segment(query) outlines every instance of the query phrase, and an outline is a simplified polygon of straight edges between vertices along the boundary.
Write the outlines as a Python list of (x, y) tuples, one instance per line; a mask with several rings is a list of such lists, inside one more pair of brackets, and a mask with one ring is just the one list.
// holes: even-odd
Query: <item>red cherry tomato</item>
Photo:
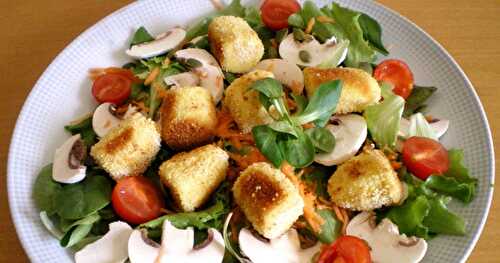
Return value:
[(262, 19), (265, 25), (270, 28), (274, 30), (279, 30), (288, 27), (288, 17), (294, 13), (300, 11), (300, 4), (295, 0), (266, 0), (261, 7), (261, 13)]
[(423, 180), (427, 179), (431, 175), (436, 175), (441, 174), (447, 171), (449, 167), (449, 158), (446, 149), (437, 141), (429, 138), (413, 136), (409, 138), (403, 143), (402, 152), (403, 163), (411, 173)]
[(374, 71), (374, 78), (379, 81), (383, 81), (388, 82), (393, 84), (394, 86), (393, 92), (398, 95), (406, 99), (411, 93), (413, 86), (414, 81), (412, 72), (406, 63), (400, 60), (394, 59), (390, 59), (384, 61), (377, 65)]
[(165, 206), (162, 194), (150, 180), (142, 176), (128, 176), (119, 180), (113, 190), (112, 197), (112, 205), (116, 213), (127, 222), (134, 224), (140, 224), (156, 218), (160, 216)]
[(110, 73), (106, 73), (97, 77), (94, 82), (92, 88), (92, 93), (95, 99), (100, 103), (109, 102), (118, 105), (122, 104), (129, 96), (131, 92), (131, 86), (132, 82), (130, 78), (126, 77), (121, 74)]
[(317, 263), (371, 263), (371, 257), (369, 248), (365, 241), (359, 238), (352, 236), (341, 236), (331, 245), (324, 247), (322, 250)]

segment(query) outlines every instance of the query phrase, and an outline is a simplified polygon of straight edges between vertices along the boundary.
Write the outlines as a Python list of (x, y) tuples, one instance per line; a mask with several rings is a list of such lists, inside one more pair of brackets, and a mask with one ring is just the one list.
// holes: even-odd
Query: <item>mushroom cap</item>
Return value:
[(300, 243), (296, 229), (291, 229), (281, 236), (275, 239), (271, 239), (267, 242), (260, 240), (253, 235), (249, 229), (245, 228), (239, 232), (239, 242), (240, 248), (247, 257), (254, 263), (263, 263), (270, 262), (271, 258), (273, 263), (294, 263), (309, 262), (313, 257), (315, 253), (319, 252), (321, 244), (318, 242), (315, 246), (305, 249), (300, 248)]
[(184, 39), (186, 35), (186, 30), (179, 28), (173, 28), (168, 31), (159, 35), (152, 41), (135, 45), (126, 50), (126, 54), (132, 57), (140, 59), (148, 58), (160, 55), (165, 53), (181, 44)]
[(294, 94), (301, 94), (304, 88), (304, 79), (303, 74), (300, 68), (296, 64), (286, 60), (282, 59), (266, 59), (259, 62), (254, 68), (257, 69), (268, 71), (273, 73), (276, 79), (287, 86), (292, 90)]
[(101, 138), (105, 136), (110, 130), (118, 125), (123, 119), (127, 118), (137, 112), (135, 107), (129, 105), (127, 111), (122, 118), (119, 118), (112, 113), (112, 107), (115, 106), (111, 103), (101, 103), (96, 109), (93, 114), (92, 119), (92, 127), (96, 134)]
[(387, 218), (383, 219), (377, 226), (375, 222), (375, 214), (372, 212), (362, 212), (353, 218), (348, 225), (346, 230), (347, 234), (358, 237), (366, 241), (371, 248), (371, 254), (373, 262), (396, 263), (402, 262), (415, 263), (419, 262), (425, 255), (427, 248), (427, 244), (425, 240), (421, 238), (409, 237), (403, 234), (399, 234), (398, 227)]
[(75, 263), (113, 262), (120, 263), (124, 262), (128, 257), (128, 252), (127, 247), (129, 238), (133, 230), (126, 222), (117, 221), (109, 224), (109, 231), (104, 236), (93, 243), (89, 244), (79, 251), (75, 253)]
[[(429, 123), (430, 126), (438, 139), (444, 135), (447, 131), (448, 130), (450, 121), (448, 120), (442, 119), (435, 122), (433, 122)], [(400, 124), (399, 135), (407, 138), (410, 127), (410, 121), (404, 118), (401, 118)]]
[(128, 256), (131, 263), (144, 263), (149, 262), (153, 263), (158, 256), (159, 250), (159, 244), (153, 243), (155, 242), (151, 240), (147, 240), (147, 236), (143, 235), (146, 234), (140, 230), (135, 229), (131, 234), (128, 241)]
[(198, 78), (201, 86), (209, 90), (216, 104), (221, 100), (223, 94), (224, 88), (223, 82), (224, 76), (222, 71), (216, 59), (207, 51), (203, 49), (195, 48), (186, 48), (188, 49), (183, 49), (176, 52), (175, 55), (177, 58), (183, 60), (194, 59), (201, 63), (201, 66), (197, 67), (191, 69), (191, 72), (195, 74)]
[(164, 82), (169, 86), (173, 86), (181, 88), (182, 87), (191, 87), (198, 86), (200, 82), (199, 78), (195, 73), (191, 72), (185, 72), (177, 74), (168, 76), (164, 78)]
[[(309, 67), (314, 67), (319, 65), (324, 62), (331, 60), (332, 56), (336, 56), (335, 51), (337, 51), (337, 46), (334, 41), (328, 41), (323, 44), (319, 43), (313, 36), (308, 42), (307, 40), (300, 42), (295, 40), (293, 34), (290, 34), (284, 38), (280, 44), (279, 49), (279, 53), (282, 58), (298, 65)], [(346, 57), (348, 49), (344, 48), (340, 57), (338, 64), (340, 64)], [(306, 52), (309, 57), (309, 61), (304, 61), (300, 56), (300, 52)]]
[[(86, 166), (81, 165), (75, 168), (70, 166), (70, 159), (72, 154), (74, 154), (73, 151), (86, 151), (82, 143), (80, 134), (76, 134), (71, 137), (64, 142), (60, 147), (56, 149), (54, 157), (53, 171), (52, 176), (53, 180), (57, 182), (70, 184), (75, 183), (81, 181), (85, 178), (86, 174)], [(81, 143), (82, 149), (75, 149), (79, 147), (74, 147), (76, 143)], [(80, 152), (79, 155), (84, 155), (85, 153)]]
[(341, 115), (335, 116), (332, 124), (329, 124), (325, 127), (334, 135), (336, 144), (332, 152), (328, 153), (320, 153), (315, 155), (315, 162), (319, 163), (326, 166), (330, 166), (339, 164), (349, 159), (355, 155), (362, 146), (367, 136), (367, 125), (365, 120), (362, 116), (355, 114), (348, 114), (346, 115)]

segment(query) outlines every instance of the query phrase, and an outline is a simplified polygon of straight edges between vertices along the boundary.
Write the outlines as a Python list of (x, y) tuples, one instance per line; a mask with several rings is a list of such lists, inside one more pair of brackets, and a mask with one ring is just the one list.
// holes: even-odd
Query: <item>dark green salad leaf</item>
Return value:
[[(449, 210), (446, 205), (450, 201), (450, 197), (444, 195), (449, 195), (468, 203), (472, 198), (475, 190), (457, 188), (455, 185), (447, 183), (449, 179), (457, 180), (446, 175), (429, 177), (425, 182), (408, 173), (405, 168), (400, 171), (403, 180), (408, 187), (408, 197), (402, 205), (389, 208), (387, 211), (379, 211), (382, 217), (387, 217), (398, 226), (400, 232), (409, 235), (413, 235), (427, 239), (432, 237), (437, 234), (461, 235), (465, 234), (465, 221), (460, 217)], [(474, 178), (466, 177), (468, 180), (475, 181)], [(458, 165), (450, 163), (450, 167)], [(435, 179), (441, 177), (446, 179)], [(461, 157), (459, 159), (461, 164)]]
[(323, 218), (324, 222), (321, 226), (321, 230), (317, 236), (318, 240), (326, 244), (330, 244), (334, 242), (341, 234), (341, 223), (336, 217), (334, 212), (328, 209), (321, 209), (317, 211), (318, 215)]
[(41, 211), (45, 211), (49, 216), (57, 212), (57, 207), (55, 201), (55, 199), (58, 193), (62, 188), (60, 184), (52, 180), (52, 163), (42, 168), (35, 182), (33, 192), (33, 198), (36, 204)]
[(425, 107), (425, 103), (430, 96), (438, 89), (434, 87), (426, 87), (414, 85), (412, 91), (406, 101), (403, 114), (403, 115), (406, 119), (415, 113), (422, 111)]
[(69, 123), (71, 124), (64, 126), (65, 130), (69, 132), (73, 135), (78, 134), (80, 134), (81, 138), (86, 146), (89, 147), (96, 143), (97, 139), (97, 136), (92, 127), (92, 117), (90, 114), (90, 116), (83, 119), (75, 123)]
[[(269, 111), (271, 104), (280, 116), (276, 121), (268, 125), (254, 127), (253, 134), (258, 149), (278, 168), (284, 159), (293, 166), (298, 168), (307, 166), (312, 163), (317, 148), (320, 151), (333, 150), (334, 144), (334, 138), (332, 134), (326, 135), (324, 130), (315, 130), (305, 133), (301, 125), (311, 122), (321, 122), (317, 127), (322, 127), (328, 120), (335, 110), (342, 88), (341, 82), (337, 80), (321, 84), (307, 103), (303, 97), (294, 97), (300, 102), (300, 107), (304, 108), (292, 115), (290, 113), (284, 102), (284, 95), (283, 88), (280, 82), (274, 79), (268, 78), (253, 82), (251, 89), (258, 91), (261, 103)], [(316, 144), (316, 148), (312, 141), (311, 136)]]
[(317, 152), (332, 152), (335, 146), (335, 138), (334, 136), (328, 129), (320, 127), (316, 127), (309, 129), (305, 130), (306, 134), (308, 135), (312, 142)]
[(252, 134), (256, 144), (257, 148), (272, 162), (275, 167), (280, 167), (281, 164), (284, 158), (277, 143), (277, 137), (278, 133), (269, 127), (270, 126), (263, 125), (257, 126), (252, 129)]
[(215, 193), (212, 202), (213, 204), (206, 209), (194, 212), (184, 212), (173, 214), (165, 215), (140, 225), (139, 227), (151, 229), (161, 228), (162, 225), (165, 220), (169, 220), (176, 228), (184, 229), (188, 227), (194, 227), (199, 230), (214, 228), (221, 230), (223, 225), (224, 216), (230, 212), (230, 202), (231, 194), (229, 182), (224, 181), (219, 187)]
[(359, 23), (363, 31), (364, 38), (369, 42), (371, 46), (375, 48), (378, 52), (384, 55), (388, 55), (389, 53), (384, 46), (382, 40), (382, 29), (378, 22), (367, 14), (362, 13), (359, 19)]
[(75, 221), (70, 224), (64, 225), (61, 224), (61, 230), (66, 233), (60, 241), (61, 246), (66, 247), (70, 247), (76, 244), (86, 237), (90, 232), (93, 226), (93, 224), (100, 220), (99, 214), (95, 213), (79, 220)]
[(88, 177), (79, 183), (66, 185), (57, 193), (55, 200), (55, 205), (59, 216), (64, 219), (79, 219), (94, 213), (109, 204), (111, 196), (111, 191), (112, 189), (110, 180), (103, 176), (96, 175)]
[(146, 29), (142, 26), (139, 28), (138, 28), (134, 34), (131, 42), (130, 45), (131, 46), (143, 43), (152, 41), (154, 39)]

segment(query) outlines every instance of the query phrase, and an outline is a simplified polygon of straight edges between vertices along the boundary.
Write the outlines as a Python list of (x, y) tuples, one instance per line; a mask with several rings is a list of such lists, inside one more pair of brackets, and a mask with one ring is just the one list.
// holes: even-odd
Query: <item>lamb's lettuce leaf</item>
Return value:
[(381, 86), (383, 100), (381, 103), (369, 106), (365, 109), (364, 114), (368, 129), (372, 138), (380, 148), (387, 147), (394, 147), (396, 142), (398, 132), (399, 132), (401, 118), (405, 102), (403, 98), (394, 94), (391, 90), (391, 85), (384, 83)]
[(369, 42), (371, 46), (377, 50), (380, 53), (384, 55), (388, 55), (389, 53), (384, 46), (382, 40), (382, 29), (378, 22), (374, 19), (368, 15), (363, 13), (359, 18), (359, 23), (363, 31), (364, 38)]
[(69, 124), (64, 127), (66, 131), (70, 132), (72, 135), (79, 134), (80, 134), (81, 138), (86, 146), (89, 147), (96, 143), (97, 141), (97, 136), (92, 127), (92, 117), (90, 114), (89, 116), (79, 121), (75, 122)]

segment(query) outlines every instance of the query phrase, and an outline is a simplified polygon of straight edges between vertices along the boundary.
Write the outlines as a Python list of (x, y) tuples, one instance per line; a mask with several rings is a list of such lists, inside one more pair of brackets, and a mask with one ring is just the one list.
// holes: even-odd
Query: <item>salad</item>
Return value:
[(35, 182), (33, 194), (43, 224), (62, 246), (75, 251), (75, 262), (270, 262), (360, 263), (367, 262), (420, 262), (424, 257), (430, 240), (438, 235), (466, 235), (466, 221), (446, 206), (453, 198), (467, 205), (474, 198), (477, 182), (464, 165), (462, 149), (447, 149), (438, 141), (445, 134), (451, 122), (425, 112), (426, 101), (438, 89), (417, 85), (409, 65), (398, 59), (384, 59), (389, 53), (382, 41), (382, 28), (376, 20), (366, 14), (332, 3), (319, 7), (309, 0), (300, 5), (296, 0), (266, 0), (259, 6), (244, 7), (238, 0), (226, 5), (213, 1), (216, 11), (186, 29), (175, 27), (155, 37), (142, 26), (136, 30), (126, 51), (131, 61), (121, 67), (92, 68), (88, 71), (93, 84), (88, 90), (99, 104), (95, 110), (63, 127), (71, 136), (55, 151), (52, 163), (42, 168)]

